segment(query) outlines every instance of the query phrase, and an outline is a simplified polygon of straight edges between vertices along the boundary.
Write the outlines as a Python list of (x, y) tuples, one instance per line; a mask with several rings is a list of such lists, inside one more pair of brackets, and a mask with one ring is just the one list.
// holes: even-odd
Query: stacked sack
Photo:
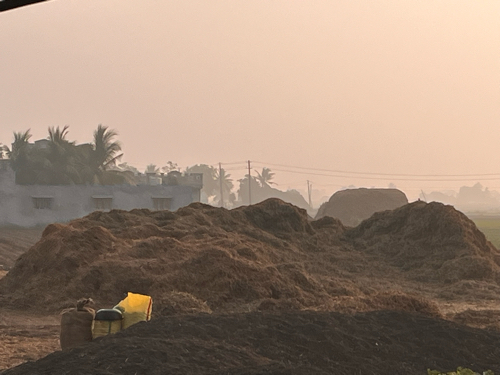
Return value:
[(72, 348), (91, 341), (93, 339), (115, 333), (127, 328), (134, 324), (143, 321), (148, 321), (151, 319), (152, 305), (152, 298), (148, 296), (129, 292), (126, 298), (112, 309), (99, 309), (96, 314), (94, 309), (88, 306), (93, 304), (92, 298), (83, 298), (77, 301), (76, 307), (62, 311), (61, 322), (60, 345), (63, 350)]
[(88, 305), (93, 305), (93, 300), (90, 298), (82, 298), (76, 302), (76, 308), (72, 308), (62, 311), (61, 321), (60, 344), (63, 350), (72, 348), (78, 346), (87, 342), (92, 341), (92, 333), (95, 314), (95, 310)]
[(101, 309), (96, 312), (93, 331), (93, 338), (96, 338), (117, 332), (141, 321), (148, 321), (151, 319), (152, 305), (152, 298), (148, 296), (129, 292), (126, 298), (121, 301), (118, 305), (111, 309)]

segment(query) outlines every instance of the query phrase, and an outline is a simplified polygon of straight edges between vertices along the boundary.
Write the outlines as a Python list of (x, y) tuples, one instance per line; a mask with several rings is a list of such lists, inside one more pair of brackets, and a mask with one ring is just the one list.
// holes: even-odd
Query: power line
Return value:
[(239, 162), (229, 162), (219, 163), (222, 165), (228, 165), (241, 164), (246, 165), (247, 163), (247, 161), (241, 161)]
[(231, 168), (222, 168), (226, 171), (244, 171), (242, 170), (246, 171), (248, 169), (245, 167), (235, 167)]
[[(442, 182), (465, 181), (477, 181), (477, 178), (446, 179), (419, 178), (403, 178), (391, 177), (390, 179), (384, 178), (388, 175), (384, 175), (381, 177), (353, 176), (347, 175), (342, 175), (319, 173), (315, 172), (299, 171), (280, 169), (274, 169), (274, 171), (278, 171), (282, 172), (309, 175), (329, 177), (342, 178), (351, 178), (355, 177), (359, 179), (376, 180), (399, 181), (406, 181), (435, 182)], [(481, 178), (482, 181), (491, 180), (500, 180), (500, 174), (498, 177), (490, 178)], [(449, 176), (443, 175), (440, 177), (447, 177)], [(392, 176), (398, 176), (397, 174)], [(417, 174), (413, 176), (418, 176)]]
[(256, 161), (252, 163), (255, 163), (265, 165), (289, 168), (306, 170), (323, 172), (340, 173), (350, 174), (367, 175), (390, 176), (399, 177), (469, 177), (492, 176), (497, 176), (498, 179), (500, 179), (500, 173), (478, 174), (396, 174), (390, 173), (368, 172), (360, 172), (352, 171), (336, 170), (305, 167), (288, 165), (272, 163)]

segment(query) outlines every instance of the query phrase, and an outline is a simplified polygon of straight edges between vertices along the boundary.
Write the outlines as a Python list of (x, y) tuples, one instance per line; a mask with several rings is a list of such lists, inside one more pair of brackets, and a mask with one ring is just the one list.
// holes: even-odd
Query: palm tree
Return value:
[(147, 165), (145, 172), (147, 174), (155, 175), (159, 173), (160, 169), (154, 164), (151, 164)]
[[(221, 207), (224, 207), (224, 199), (231, 201), (231, 191), (234, 186), (232, 182), (231, 175), (221, 168), (220, 173), (217, 169), (215, 173), (215, 177), (219, 182), (219, 187), (220, 185), (219, 191), (217, 195), (219, 199), (219, 203)], [(222, 189), (222, 197), (220, 192)]]
[(250, 175), (250, 180), (247, 173), (244, 178), (238, 180), (239, 184), (239, 188), (237, 192), (239, 200), (244, 204), (249, 204), (256, 202), (255, 198), (255, 194), (261, 187), (258, 182), (256, 177)]
[(69, 126), (67, 125), (62, 128), (56, 127), (49, 127), (49, 147), (45, 150), (37, 150), (37, 158), (39, 162), (44, 159), (38, 175), (36, 179), (36, 183), (47, 184), (77, 184), (82, 182), (80, 171), (78, 164), (78, 154), (75, 142), (71, 142), (66, 139)]
[(13, 142), (10, 150), (5, 145), (6, 153), (10, 160), (10, 165), (16, 175), (15, 180), (17, 184), (29, 184), (34, 183), (34, 170), (30, 161), (30, 154), (29, 139), (31, 138), (30, 129), (29, 129), (24, 132), (14, 132), (14, 142)]
[(118, 135), (117, 131), (107, 129), (109, 128), (100, 124), (97, 129), (94, 133), (94, 146), (95, 155), (94, 159), (99, 163), (99, 169), (105, 170), (111, 166), (115, 166), (117, 161), (123, 156), (123, 153), (119, 153), (121, 150), (121, 143), (112, 139)]
[(275, 183), (271, 181), (274, 177), (275, 173), (271, 172), (270, 168), (265, 167), (262, 169), (262, 173), (257, 172), (259, 171), (254, 171), (258, 174), (256, 178), (259, 182), (262, 188), (263, 187), (270, 187), (270, 185), (275, 184)]
[[(116, 166), (116, 162), (123, 156), (123, 153), (119, 153), (121, 150), (121, 143), (112, 139), (118, 135), (116, 131), (107, 129), (109, 128), (100, 124), (94, 132), (94, 140), (90, 157), (88, 162), (92, 176), (92, 183), (98, 182), (102, 184), (108, 183), (114, 180), (111, 175), (115, 175), (117, 174), (110, 171), (110, 168)], [(116, 183), (120, 183), (117, 179)]]
[[(8, 150), (7, 153), (12, 162), (15, 162), (21, 154), (27, 150), (29, 143), (29, 139), (31, 138), (30, 129), (27, 129), (24, 133), (20, 132), (14, 132), (14, 141), (12, 144), (12, 150)], [(3, 146), (6, 147), (8, 146)]]

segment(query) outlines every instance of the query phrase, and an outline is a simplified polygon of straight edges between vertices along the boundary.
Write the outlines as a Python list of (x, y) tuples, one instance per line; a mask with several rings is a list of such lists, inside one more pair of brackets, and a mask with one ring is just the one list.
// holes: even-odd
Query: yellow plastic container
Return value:
[(125, 329), (141, 321), (148, 321), (151, 319), (152, 307), (153, 302), (151, 297), (146, 295), (137, 294), (129, 292), (127, 297), (118, 304), (115, 308), (121, 311), (123, 316), (122, 329)]

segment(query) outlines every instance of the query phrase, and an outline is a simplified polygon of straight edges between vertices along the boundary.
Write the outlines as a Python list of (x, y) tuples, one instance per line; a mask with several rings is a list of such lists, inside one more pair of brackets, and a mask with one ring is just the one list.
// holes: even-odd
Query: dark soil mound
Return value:
[(500, 369), (499, 361), (500, 353), (500, 334), (458, 325), (444, 320), (429, 318), (416, 314), (380, 311), (353, 315), (312, 312), (283, 313), (278, 315), (255, 313), (220, 316), (204, 314), (192, 316), (160, 318), (147, 323), (140, 323), (126, 330), (68, 351), (54, 353), (38, 361), (24, 364), (4, 372), (3, 375), (30, 374), (34, 375), (43, 374), (117, 374), (124, 375), (147, 374), (225, 374), (239, 375), (262, 374), (293, 374), (382, 375), (389, 374), (424, 375), (428, 368), (450, 371), (462, 366), (481, 372), (490, 369), (497, 373)]
[[(385, 309), (420, 312), (432, 316), (440, 315), (434, 297), (450, 299), (477, 295), (484, 299), (498, 299), (498, 252), (466, 217), (450, 207), (435, 203), (417, 202), (395, 210), (376, 214), (356, 228), (347, 229), (336, 219), (327, 217), (314, 221), (309, 221), (305, 211), (276, 199), (270, 199), (259, 204), (230, 211), (197, 203), (174, 212), (145, 210), (97, 212), (65, 225), (48, 225), (38, 243), (20, 257), (13, 268), (0, 282), (0, 303), (10, 308), (34, 309), (54, 312), (73, 305), (74, 301), (82, 297), (93, 297), (99, 309), (113, 307), (128, 291), (151, 295), (154, 301), (153, 314), (170, 315), (203, 312), (227, 312), (311, 310), (352, 312)], [(464, 281), (470, 281), (466, 294), (462, 288)]]
[(460, 282), (464, 280), (487, 280), (497, 284), (500, 279), (500, 258), (498, 250), (487, 240), (482, 232), (478, 230), (474, 223), (463, 214), (452, 207), (435, 202), (429, 204), (422, 202), (415, 202), (391, 211), (379, 212), (363, 222), (357, 227), (349, 231), (347, 235), (354, 240), (354, 247), (370, 254), (376, 255), (405, 272), (407, 276), (419, 281), (439, 281), (445, 284)]
[(362, 221), (369, 218), (376, 212), (395, 209), (408, 203), (407, 197), (402, 191), (395, 189), (371, 189), (362, 188), (358, 189), (349, 189), (336, 192), (328, 201), (321, 205), (316, 216), (316, 220), (327, 215), (339, 219), (345, 226), (356, 226)]

